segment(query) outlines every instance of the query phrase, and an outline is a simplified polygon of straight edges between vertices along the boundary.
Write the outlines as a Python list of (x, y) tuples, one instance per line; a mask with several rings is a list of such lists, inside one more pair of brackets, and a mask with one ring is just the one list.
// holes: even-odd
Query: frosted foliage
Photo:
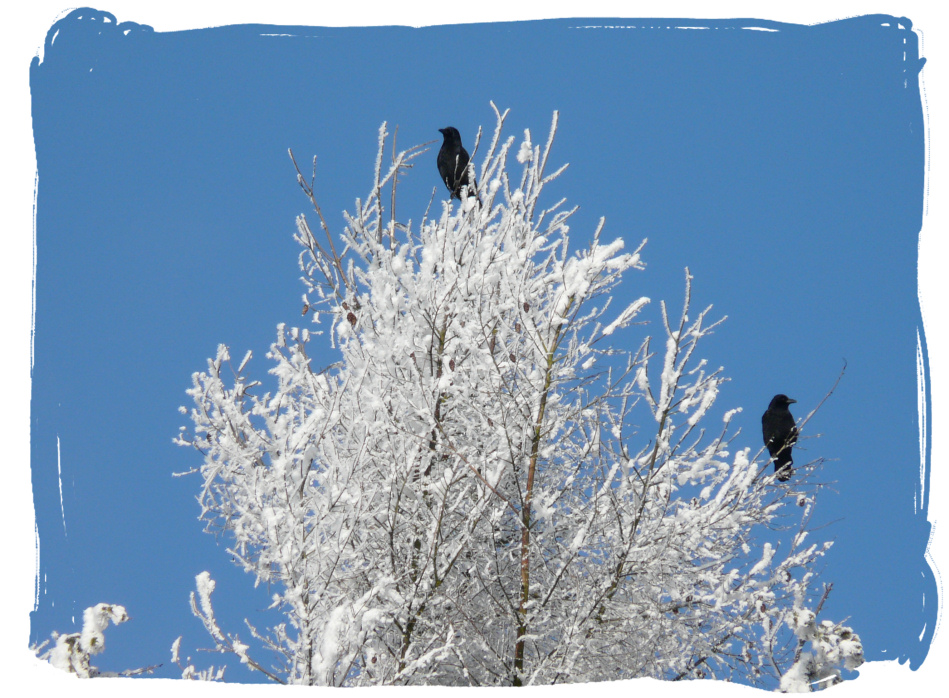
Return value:
[[(82, 678), (90, 678), (100, 676), (115, 676), (119, 674), (108, 672), (102, 672), (91, 664), (91, 657), (102, 652), (105, 647), (104, 632), (110, 623), (117, 625), (128, 620), (126, 609), (119, 605), (100, 603), (84, 610), (83, 617), (83, 626), (81, 632), (66, 634), (52, 633), (52, 646), (47, 649), (50, 640), (32, 648), (35, 654), (40, 658), (48, 661), (57, 668), (77, 675)], [(147, 670), (122, 672), (127, 675)]]
[[(800, 641), (794, 663), (781, 679), (780, 691), (790, 693), (810, 692), (817, 687), (823, 688), (841, 682), (841, 669), (854, 670), (864, 662), (863, 649), (859, 636), (849, 627), (827, 621), (817, 622), (814, 612), (806, 609), (795, 609), (791, 615), (790, 625)], [(809, 644), (810, 652), (802, 651)]]
[(794, 659), (796, 637), (787, 623), (814, 582), (811, 568), (830, 546), (795, 537), (812, 510), (767, 472), (767, 461), (745, 447), (731, 452), (733, 410), (704, 429), (724, 377), (698, 357), (697, 346), (716, 327), (707, 308), (690, 319), (691, 277), (686, 274), (686, 301), (680, 320), (671, 319), (662, 304), (662, 356), (653, 355), (649, 337), (628, 354), (605, 346), (604, 338), (630, 345), (630, 325), (649, 304), (645, 295), (614, 310), (609, 300), (623, 273), (642, 269), (641, 247), (604, 239), (602, 219), (585, 248), (570, 250), (567, 224), (574, 209), (540, 204), (544, 188), (566, 168), (547, 171), (557, 116), (543, 145), (501, 137), (505, 116), (495, 109), (498, 124), (489, 142), (476, 142), (478, 196), (442, 201), (417, 224), (393, 217), (398, 185), (422, 150), (416, 148), (388, 156), (386, 124), (382, 124), (372, 190), (345, 215), (343, 234), (333, 234), (319, 209), (311, 181), (297, 178), (318, 214), (316, 226), (303, 214), (296, 222), (306, 311), (327, 329), (339, 360), (328, 367), (316, 366), (308, 352), (309, 332), (281, 325), (268, 355), (276, 387), (267, 393), (244, 373), (253, 360), (234, 367), (225, 346), (193, 380), (192, 430), (176, 440), (203, 453), (199, 500), (210, 531), (227, 530), (234, 560), (273, 592), (272, 609), (281, 619), (265, 632), (250, 628), (258, 651), (273, 650), (279, 660), (265, 670), (245, 644), (219, 627), (210, 604), (211, 578), (199, 576), (192, 606), (218, 647), (280, 682), (326, 685), (425, 684), (472, 685), (547, 684), (650, 676), (665, 679), (713, 677), (775, 687)]

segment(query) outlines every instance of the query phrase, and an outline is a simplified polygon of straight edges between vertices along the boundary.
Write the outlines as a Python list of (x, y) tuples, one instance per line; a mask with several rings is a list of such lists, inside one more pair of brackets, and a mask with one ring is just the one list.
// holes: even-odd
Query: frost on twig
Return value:
[(227, 666), (222, 666), (216, 669), (212, 666), (202, 670), (197, 670), (191, 662), (191, 657), (186, 658), (187, 665), (182, 665), (179, 653), (182, 637), (179, 636), (171, 646), (172, 660), (182, 671), (182, 679), (190, 680), (209, 681), (219, 682), (224, 680), (224, 674)]
[[(251, 669), (260, 672), (276, 683), (286, 683), (281, 678), (261, 666), (248, 655), (249, 646), (241, 642), (237, 634), (225, 634), (218, 625), (210, 598), (217, 584), (206, 571), (196, 576), (197, 596), (191, 591), (190, 599), (192, 612), (203, 624), (207, 632), (215, 642), (215, 646), (211, 651), (235, 654), (240, 661)], [(191, 663), (182, 668), (179, 660), (180, 636), (172, 646), (172, 657), (176, 664), (183, 669), (182, 678), (221, 681), (226, 667), (223, 666), (215, 672), (213, 667), (197, 672)]]

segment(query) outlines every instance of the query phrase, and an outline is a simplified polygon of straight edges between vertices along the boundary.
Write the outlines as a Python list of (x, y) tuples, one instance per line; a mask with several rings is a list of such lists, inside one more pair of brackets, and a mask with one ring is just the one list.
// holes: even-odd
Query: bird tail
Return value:
[(774, 463), (775, 472), (779, 481), (786, 481), (790, 479), (793, 473), (792, 465), (793, 461), (790, 453), (790, 449), (786, 449), (776, 455)]

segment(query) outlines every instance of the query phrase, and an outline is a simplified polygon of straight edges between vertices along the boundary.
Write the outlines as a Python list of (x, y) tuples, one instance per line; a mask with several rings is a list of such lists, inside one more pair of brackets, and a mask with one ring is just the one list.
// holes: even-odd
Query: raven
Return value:
[(460, 134), (456, 128), (450, 126), (439, 130), (443, 134), (444, 140), (437, 157), (437, 166), (441, 178), (451, 193), (450, 198), (461, 199), (461, 188), (468, 185), (468, 174), (469, 154), (462, 145)]
[(792, 448), (797, 440), (799, 431), (795, 425), (795, 421), (789, 410), (789, 405), (797, 401), (779, 393), (771, 401), (768, 408), (762, 416), (762, 426), (764, 443), (774, 461), (775, 470), (778, 480), (783, 481), (789, 480), (792, 474)]

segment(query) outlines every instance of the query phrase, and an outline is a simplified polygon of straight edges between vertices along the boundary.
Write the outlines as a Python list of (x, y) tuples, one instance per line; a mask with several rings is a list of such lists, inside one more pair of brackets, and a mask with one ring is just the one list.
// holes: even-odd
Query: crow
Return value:
[(774, 461), (775, 470), (778, 480), (783, 481), (789, 480), (793, 472), (792, 448), (797, 440), (799, 431), (795, 425), (795, 421), (789, 410), (789, 405), (797, 401), (779, 393), (771, 401), (768, 408), (762, 416), (762, 426), (764, 443)]
[[(460, 134), (456, 128), (450, 126), (439, 130), (443, 134), (444, 140), (437, 157), (437, 166), (441, 178), (451, 193), (450, 198), (461, 199), (461, 187), (468, 187), (468, 174), (469, 154), (462, 145)], [(468, 191), (472, 191), (469, 186)]]

